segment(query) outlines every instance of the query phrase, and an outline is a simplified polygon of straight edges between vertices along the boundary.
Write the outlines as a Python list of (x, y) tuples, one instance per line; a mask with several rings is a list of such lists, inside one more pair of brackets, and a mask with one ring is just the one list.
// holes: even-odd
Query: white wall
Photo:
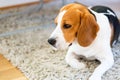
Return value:
[(0, 0), (0, 7), (4, 7), (14, 5), (26, 3), (38, 1), (40, 0)]

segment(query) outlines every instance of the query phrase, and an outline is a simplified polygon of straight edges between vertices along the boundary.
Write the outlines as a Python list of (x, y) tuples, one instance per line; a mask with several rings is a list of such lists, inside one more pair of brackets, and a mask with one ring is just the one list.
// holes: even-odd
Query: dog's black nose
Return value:
[(49, 39), (48, 40), (49, 44), (54, 45), (55, 45), (56, 41), (55, 39), (51, 38)]

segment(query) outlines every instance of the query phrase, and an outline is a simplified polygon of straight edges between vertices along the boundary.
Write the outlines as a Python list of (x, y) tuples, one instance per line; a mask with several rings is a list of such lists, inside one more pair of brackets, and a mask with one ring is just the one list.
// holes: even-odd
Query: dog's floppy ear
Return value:
[(78, 42), (81, 46), (86, 47), (90, 45), (96, 37), (97, 35), (97, 33), (99, 29), (98, 24), (97, 24), (95, 19), (93, 15), (91, 14), (87, 14), (86, 12), (81, 18), (81, 23), (78, 30), (77, 34), (77, 38)]

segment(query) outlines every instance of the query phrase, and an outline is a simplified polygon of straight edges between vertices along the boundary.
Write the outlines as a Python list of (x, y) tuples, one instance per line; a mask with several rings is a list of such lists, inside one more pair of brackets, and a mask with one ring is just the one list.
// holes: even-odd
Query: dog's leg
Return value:
[(67, 63), (68, 64), (72, 67), (74, 68), (81, 69), (85, 68), (85, 64), (81, 62), (75, 57), (75, 53), (70, 51), (69, 49), (68, 51), (65, 59)]
[(107, 56), (104, 52), (103, 55), (104, 53), (104, 57), (102, 56), (101, 58), (99, 55), (98, 59), (101, 63), (95, 70), (92, 75), (89, 79), (90, 80), (101, 80), (101, 76), (109, 69), (111, 68), (114, 63), (114, 61), (113, 56), (111, 51), (110, 50), (108, 54), (107, 52)]

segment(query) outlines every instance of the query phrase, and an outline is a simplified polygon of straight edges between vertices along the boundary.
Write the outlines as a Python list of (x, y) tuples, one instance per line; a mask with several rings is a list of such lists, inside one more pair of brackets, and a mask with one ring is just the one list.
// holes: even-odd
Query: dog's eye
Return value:
[(62, 26), (66, 29), (70, 28), (72, 26), (69, 24), (65, 24)]

